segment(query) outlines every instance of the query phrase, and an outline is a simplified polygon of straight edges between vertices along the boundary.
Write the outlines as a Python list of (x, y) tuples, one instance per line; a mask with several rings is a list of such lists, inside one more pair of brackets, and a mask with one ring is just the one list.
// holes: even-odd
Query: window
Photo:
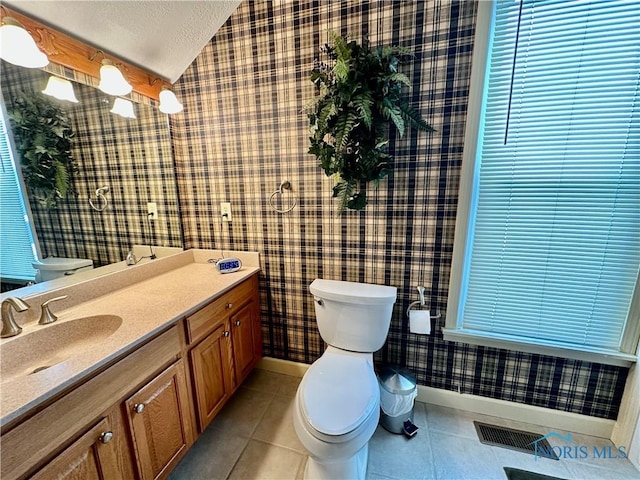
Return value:
[(640, 10), (635, 2), (613, 0), (572, 2), (560, 1), (508, 0), (495, 3), (480, 2), (474, 55), (467, 129), (445, 339), (454, 340), (622, 365), (634, 361), (639, 328), (640, 208)]
[(35, 242), (22, 192), (20, 175), (15, 166), (13, 150), (8, 130), (8, 121), (4, 104), (0, 102), (0, 158), (1, 162), (0, 177), (0, 230), (1, 234), (0, 273), (3, 282), (24, 283), (35, 281), (36, 271), (31, 264), (36, 258), (37, 249)]

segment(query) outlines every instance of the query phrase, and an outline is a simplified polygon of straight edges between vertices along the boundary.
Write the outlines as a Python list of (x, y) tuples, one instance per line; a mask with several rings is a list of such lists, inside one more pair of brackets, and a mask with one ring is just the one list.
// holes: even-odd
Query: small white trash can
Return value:
[(381, 403), (381, 410), (380, 423), (384, 428), (390, 432), (398, 434), (405, 433), (404, 424), (408, 419), (412, 424), (414, 415), (414, 405), (417, 394), (417, 389), (416, 380), (413, 374), (407, 369), (392, 365), (387, 365), (382, 368), (378, 376), (380, 388)]

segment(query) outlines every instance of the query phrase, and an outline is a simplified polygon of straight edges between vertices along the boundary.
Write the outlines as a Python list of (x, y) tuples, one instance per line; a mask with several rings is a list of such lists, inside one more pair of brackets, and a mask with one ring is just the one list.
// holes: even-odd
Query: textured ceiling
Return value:
[(174, 83), (182, 74), (239, 4), (240, 0), (165, 1), (151, 0), (123, 1), (92, 0), (78, 1), (45, 1), (11, 0), (3, 4), (50, 26), (148, 70)]

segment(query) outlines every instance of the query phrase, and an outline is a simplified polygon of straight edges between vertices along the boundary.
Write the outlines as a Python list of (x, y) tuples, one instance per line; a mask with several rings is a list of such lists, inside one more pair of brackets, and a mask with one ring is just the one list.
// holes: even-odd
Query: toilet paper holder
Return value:
[[(412, 302), (407, 309), (406, 312), (407, 317), (410, 317), (410, 312), (414, 306), (425, 306), (426, 302), (425, 301), (425, 294), (426, 288), (423, 286), (418, 286), (417, 288), (419, 295), (419, 300)], [(437, 319), (441, 317), (440, 312), (435, 315), (431, 315), (430, 318), (433, 319)]]

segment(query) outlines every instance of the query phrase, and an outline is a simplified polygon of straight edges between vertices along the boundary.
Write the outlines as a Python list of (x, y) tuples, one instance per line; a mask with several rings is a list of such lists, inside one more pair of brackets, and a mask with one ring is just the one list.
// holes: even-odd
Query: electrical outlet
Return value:
[(223, 222), (232, 222), (231, 206), (230, 202), (221, 202), (220, 207), (222, 219)]
[(158, 214), (157, 205), (155, 202), (148, 202), (147, 204), (147, 208), (148, 218), (151, 220), (155, 220), (158, 218)]

